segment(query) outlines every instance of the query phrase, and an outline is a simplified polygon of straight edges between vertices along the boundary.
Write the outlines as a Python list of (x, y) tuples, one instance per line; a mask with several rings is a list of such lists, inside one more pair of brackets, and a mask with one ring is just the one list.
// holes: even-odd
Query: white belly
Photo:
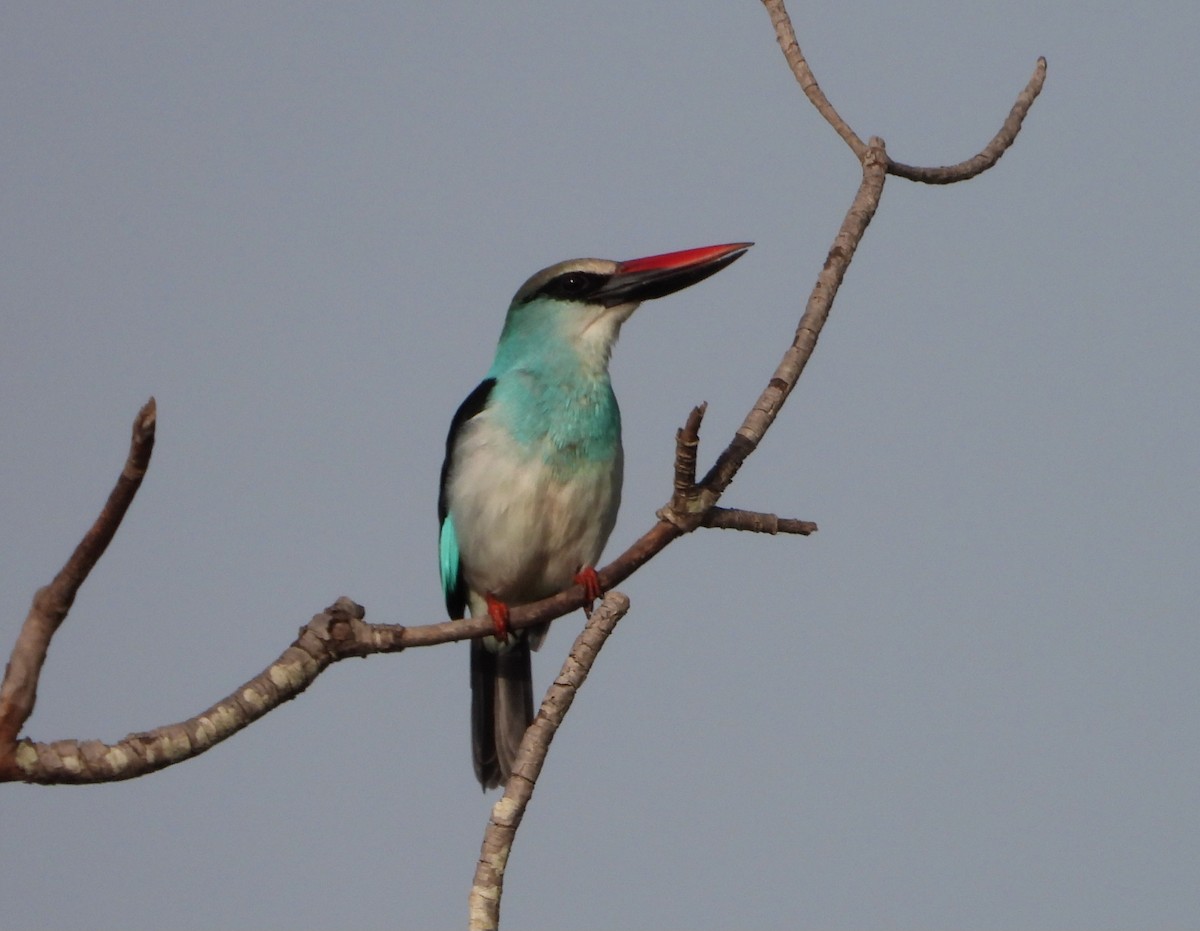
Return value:
[(513, 605), (535, 601), (565, 589), (582, 566), (596, 565), (614, 525), (621, 494), (623, 459), (619, 443), (613, 461), (578, 461), (568, 478), (555, 474), (539, 449), (521, 447), (509, 435), (480, 417), (472, 424), (457, 449), (447, 491), (449, 512), (453, 518), (466, 584), (476, 598), (488, 592)]

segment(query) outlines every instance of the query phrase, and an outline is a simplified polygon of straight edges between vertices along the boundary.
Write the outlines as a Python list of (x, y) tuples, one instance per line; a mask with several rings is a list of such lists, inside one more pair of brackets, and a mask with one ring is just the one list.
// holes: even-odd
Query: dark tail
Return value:
[(533, 698), (531, 674), (530, 647), (527, 637), (522, 636), (504, 653), (490, 653), (479, 639), (471, 640), (472, 740), (475, 773), (484, 789), (500, 786), (506, 782), (515, 763), (518, 747), (526, 729), (533, 718)]

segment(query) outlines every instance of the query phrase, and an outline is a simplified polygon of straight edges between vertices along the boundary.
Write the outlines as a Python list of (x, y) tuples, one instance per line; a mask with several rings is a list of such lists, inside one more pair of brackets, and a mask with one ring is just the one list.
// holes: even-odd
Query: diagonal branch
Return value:
[(789, 16), (782, 0), (762, 0), (777, 34), (777, 40), (789, 65), (801, 88), (810, 101), (861, 161), (869, 148), (844, 120), (821, 90), (811, 69), (800, 48)]
[(548, 690), (536, 718), (526, 731), (519, 748), (516, 766), (501, 798), (494, 806), (485, 834), (469, 900), (469, 927), (474, 931), (497, 928), (505, 871), (514, 838), (531, 797), (553, 738), (590, 670), (603, 644), (629, 609), (629, 598), (618, 592), (610, 592), (594, 611), (573, 645), (559, 675)]
[(863, 176), (851, 206), (844, 219), (812, 291), (792, 341), (769, 381), (728, 446), (720, 455), (700, 484), (715, 501), (729, 485), (748, 456), (756, 449), (795, 386), (813, 352), (852, 259), (878, 207), (885, 182), (887, 159), (882, 139), (872, 138), (862, 160)]
[(44, 784), (80, 784), (119, 781), (145, 775), (201, 754), (304, 691), (328, 666), (341, 659), (402, 650), (405, 628), (391, 625), (369, 625), (362, 620), (365, 610), (345, 597), (303, 626), (296, 640), (268, 668), (195, 717), (146, 732), (132, 734), (112, 745), (96, 741), (59, 740), (49, 744), (20, 739), (10, 758), (0, 760), (0, 781), (19, 780)]
[(130, 447), (125, 465), (103, 509), (63, 567), (49, 584), (38, 590), (15, 644), (0, 687), (0, 757), (10, 750), (17, 735), (34, 710), (38, 683), (51, 640), (69, 611), (79, 589), (113, 538), (145, 475), (154, 445), (156, 421), (156, 403), (152, 397), (140, 410), (133, 424)]

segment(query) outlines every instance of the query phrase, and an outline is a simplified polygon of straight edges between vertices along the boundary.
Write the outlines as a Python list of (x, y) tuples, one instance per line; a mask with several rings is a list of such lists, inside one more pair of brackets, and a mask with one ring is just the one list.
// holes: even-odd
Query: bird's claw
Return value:
[(572, 580), (584, 589), (586, 601), (586, 607), (590, 610), (594, 602), (603, 596), (603, 590), (595, 568), (591, 565), (582, 567)]
[(509, 610), (507, 604), (488, 592), (485, 596), (488, 612), (494, 626), (496, 640), (503, 644), (508, 642), (510, 632), (509, 621)]

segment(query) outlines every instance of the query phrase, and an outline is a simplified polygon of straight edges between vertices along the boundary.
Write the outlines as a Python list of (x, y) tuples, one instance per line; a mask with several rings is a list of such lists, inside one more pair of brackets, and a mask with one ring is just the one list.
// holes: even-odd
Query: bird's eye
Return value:
[(582, 273), (567, 273), (558, 279), (558, 288), (562, 294), (569, 296), (574, 296), (582, 294), (587, 290), (590, 283), (590, 277)]
[(555, 299), (572, 301), (588, 299), (600, 289), (608, 279), (607, 275), (581, 270), (563, 272), (550, 280), (538, 290), (527, 297), (526, 302), (539, 295)]

